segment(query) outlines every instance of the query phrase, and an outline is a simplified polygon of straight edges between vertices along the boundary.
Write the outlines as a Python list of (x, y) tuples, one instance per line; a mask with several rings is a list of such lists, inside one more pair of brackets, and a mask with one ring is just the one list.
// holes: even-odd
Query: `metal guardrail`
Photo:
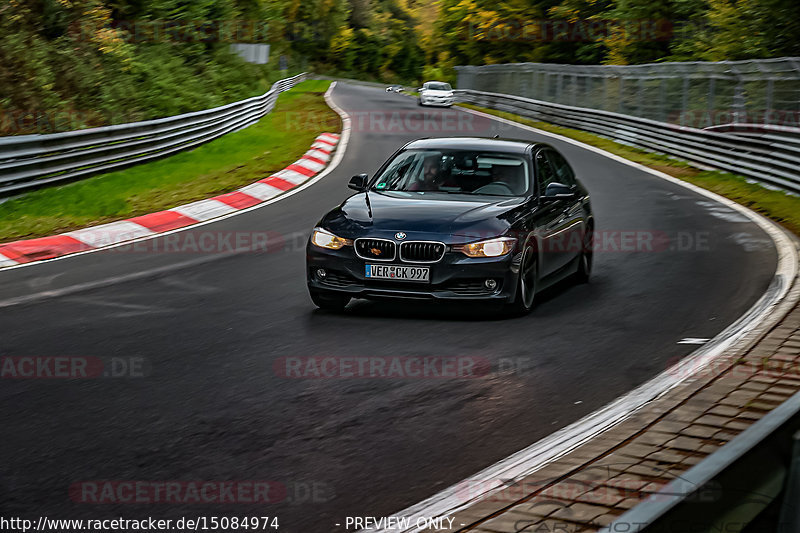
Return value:
[(687, 127), (602, 110), (563, 105), (512, 95), (470, 90), (456, 90), (456, 96), (459, 102), (505, 111), (528, 118), (571, 128), (588, 131), (623, 143), (674, 156), (699, 164), (746, 176), (795, 193), (800, 193), (800, 144), (797, 137), (780, 133), (780, 130), (769, 130), (769, 135), (754, 136)]
[[(687, 531), (698, 532), (771, 531), (800, 532), (800, 415), (800, 392), (776, 408), (721, 448), (606, 527), (600, 533), (635, 532), (651, 533)], [(755, 518), (761, 521), (757, 526), (752, 523)]]
[(153, 120), (52, 134), (0, 137), (0, 197), (13, 195), (36, 188), (71, 181), (136, 165), (196, 147), (226, 134), (251, 125), (273, 110), (279, 94), (306, 79), (306, 72), (277, 82), (265, 94), (211, 109)]

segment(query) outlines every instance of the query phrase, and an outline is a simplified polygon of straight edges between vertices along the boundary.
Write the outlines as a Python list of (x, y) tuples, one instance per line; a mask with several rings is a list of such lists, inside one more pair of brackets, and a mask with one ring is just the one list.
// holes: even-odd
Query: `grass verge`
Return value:
[(559, 126), (529, 119), (510, 113), (467, 104), (457, 104), (463, 107), (479, 111), (534, 127), (538, 129), (571, 138), (589, 145), (594, 146), (717, 193), (741, 204), (776, 221), (794, 233), (800, 235), (800, 197), (777, 190), (767, 188), (744, 177), (721, 171), (700, 170), (689, 163), (661, 154), (650, 152), (630, 146), (587, 132)]
[(228, 134), (198, 148), (157, 161), (61, 186), (34, 191), (0, 204), (0, 242), (44, 236), (159, 211), (233, 190), (268, 176), (294, 162), (307, 150), (317, 135), (323, 132), (340, 132), (341, 118), (325, 104), (323, 96), (331, 82), (311, 79), (280, 95), (273, 112), (246, 129)]

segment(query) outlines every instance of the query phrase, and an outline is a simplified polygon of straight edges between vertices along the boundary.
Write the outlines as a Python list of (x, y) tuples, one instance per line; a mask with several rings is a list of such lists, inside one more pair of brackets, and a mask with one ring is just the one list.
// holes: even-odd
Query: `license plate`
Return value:
[(385, 265), (367, 264), (365, 267), (365, 277), (373, 279), (383, 279), (403, 281), (412, 281), (429, 282), (429, 267), (419, 267), (399, 265)]

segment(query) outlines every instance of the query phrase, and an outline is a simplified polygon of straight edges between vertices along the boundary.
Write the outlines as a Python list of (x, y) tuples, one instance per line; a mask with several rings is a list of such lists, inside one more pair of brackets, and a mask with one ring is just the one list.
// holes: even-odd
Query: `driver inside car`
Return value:
[(425, 159), (423, 165), (423, 175), (421, 181), (417, 181), (410, 185), (408, 189), (410, 191), (432, 191), (439, 190), (439, 185), (437, 182), (439, 175), (440, 156), (430, 156)]

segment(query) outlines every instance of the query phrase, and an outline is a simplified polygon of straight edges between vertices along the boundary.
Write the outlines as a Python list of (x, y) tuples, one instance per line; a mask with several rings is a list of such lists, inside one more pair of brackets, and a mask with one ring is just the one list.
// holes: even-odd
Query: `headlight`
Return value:
[(315, 228), (312, 234), (311, 241), (314, 245), (319, 247), (336, 250), (341, 248), (344, 246), (349, 246), (353, 244), (352, 240), (339, 237), (321, 228)]
[(508, 254), (514, 249), (516, 239), (509, 237), (502, 237), (453, 247), (455, 251), (459, 251), (470, 257), (497, 257)]

